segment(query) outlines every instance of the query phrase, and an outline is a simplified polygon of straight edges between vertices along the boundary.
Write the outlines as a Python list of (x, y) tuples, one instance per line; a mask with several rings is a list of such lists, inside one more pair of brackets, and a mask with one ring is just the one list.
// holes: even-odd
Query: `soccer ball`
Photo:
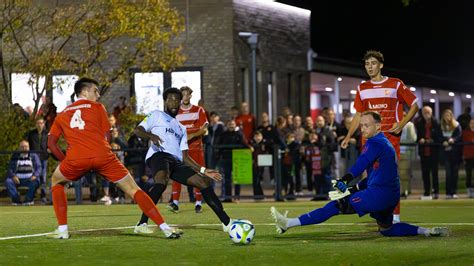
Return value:
[(234, 220), (231, 225), (230, 228), (229, 232), (229, 236), (232, 241), (237, 244), (243, 244), (245, 245), (250, 243), (254, 237), (255, 233), (255, 228), (254, 226), (250, 221), (246, 220)]

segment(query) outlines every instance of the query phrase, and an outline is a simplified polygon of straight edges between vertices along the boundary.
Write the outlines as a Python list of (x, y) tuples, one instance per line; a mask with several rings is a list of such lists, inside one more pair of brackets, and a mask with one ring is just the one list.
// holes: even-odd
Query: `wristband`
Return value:
[(201, 167), (199, 172), (202, 174), (206, 174), (205, 173), (206, 168), (205, 167)]

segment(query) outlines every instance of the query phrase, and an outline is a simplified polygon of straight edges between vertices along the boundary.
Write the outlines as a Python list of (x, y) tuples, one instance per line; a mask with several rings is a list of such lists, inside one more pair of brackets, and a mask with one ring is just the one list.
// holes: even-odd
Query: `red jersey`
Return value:
[[(464, 145), (463, 150), (463, 155), (464, 159), (474, 159), (474, 145)], [(463, 142), (474, 142), (474, 131), (473, 131), (469, 129), (467, 129), (462, 132)]]
[(256, 121), (255, 117), (251, 114), (246, 114), (248, 115), (239, 115), (235, 120), (236, 124), (240, 129), (248, 142), (250, 140), (253, 138), (253, 133), (255, 130), (255, 125)]
[[(208, 122), (206, 114), (203, 108), (195, 105), (191, 105), (191, 107), (187, 109), (183, 108), (183, 106), (180, 106), (176, 119), (186, 128), (187, 134), (193, 133), (198, 131), (204, 124)], [(203, 143), (202, 141), (202, 137), (198, 137), (192, 139), (188, 141), (189, 151), (202, 151), (202, 147)]]
[(400, 135), (395, 135), (388, 132), (392, 127), (394, 123), (399, 122), (403, 119), (403, 105), (404, 103), (410, 106), (416, 103), (416, 96), (404, 84), (400, 79), (385, 77), (382, 81), (378, 82), (372, 81), (368, 81), (361, 83), (358, 87), (357, 93), (354, 102), (354, 108), (360, 113), (371, 110), (379, 112), (382, 118), (381, 129), (385, 136), (387, 137), (394, 147), (399, 157), (399, 151)]
[(58, 138), (63, 134), (68, 146), (66, 156), (67, 160), (76, 159), (92, 158), (104, 155), (111, 153), (111, 148), (105, 136), (111, 127), (108, 118), (105, 108), (101, 103), (91, 101), (84, 99), (80, 99), (75, 102), (64, 109), (61, 113), (57, 115), (51, 128), (49, 134)]

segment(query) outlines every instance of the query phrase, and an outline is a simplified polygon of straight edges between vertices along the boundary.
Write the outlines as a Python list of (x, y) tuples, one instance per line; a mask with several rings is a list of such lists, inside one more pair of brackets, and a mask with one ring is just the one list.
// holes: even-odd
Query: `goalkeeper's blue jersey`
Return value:
[(350, 170), (350, 173), (355, 177), (360, 176), (366, 169), (368, 174), (367, 184), (367, 188), (375, 187), (399, 192), (400, 185), (397, 162), (397, 157), (394, 149), (392, 145), (382, 132), (378, 134), (368, 139), (364, 146), (361, 154), (354, 165)]

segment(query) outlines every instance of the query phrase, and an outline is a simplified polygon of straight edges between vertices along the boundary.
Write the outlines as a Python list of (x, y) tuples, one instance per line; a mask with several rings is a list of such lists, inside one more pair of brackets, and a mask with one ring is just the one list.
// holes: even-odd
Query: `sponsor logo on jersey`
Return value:
[(171, 128), (166, 128), (165, 131), (167, 133), (174, 134), (175, 137), (179, 139), (182, 137)]
[(369, 101), (368, 104), (369, 109), (386, 109), (388, 106), (389, 105), (385, 103), (381, 104), (374, 104), (372, 105)]

